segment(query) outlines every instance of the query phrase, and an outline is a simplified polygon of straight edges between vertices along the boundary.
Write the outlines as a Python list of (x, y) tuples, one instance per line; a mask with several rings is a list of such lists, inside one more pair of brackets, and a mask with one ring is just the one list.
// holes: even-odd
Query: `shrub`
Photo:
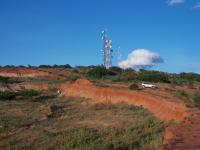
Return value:
[(16, 94), (12, 92), (6, 92), (8, 91), (4, 92), (0, 92), (0, 100), (13, 100), (16, 96)]
[(194, 103), (195, 101), (195, 106), (199, 108), (200, 108), (200, 92), (196, 92), (193, 97)]
[(32, 90), (30, 90), (25, 89), (18, 92), (19, 97), (20, 96), (27, 97), (31, 97), (40, 95), (41, 92), (34, 90), (30, 89)]
[(62, 68), (62, 69), (66, 68), (67, 69), (71, 69), (72, 68), (71, 65), (67, 64), (63, 65), (56, 65), (56, 64), (52, 67), (57, 68)]
[(109, 70), (104, 67), (99, 66), (99, 67), (94, 68), (90, 70), (86, 73), (86, 77), (89, 78), (96, 79), (100, 79), (105, 76), (109, 75), (110, 76), (116, 75), (116, 73)]
[(139, 88), (140, 87), (136, 84), (134, 83), (130, 85), (130, 89), (133, 90), (138, 90)]
[(74, 82), (78, 79), (82, 77), (80, 75), (75, 73), (71, 73), (67, 78), (67, 81)]
[(10, 78), (6, 77), (0, 76), (0, 82), (3, 83), (7, 83), (9, 79)]
[(37, 68), (52, 68), (52, 66), (48, 65), (41, 65)]
[(169, 76), (169, 74), (163, 72), (155, 71), (149, 71), (144, 70), (140, 71), (138, 78), (139, 80), (153, 82), (157, 82), (170, 83)]
[(135, 81), (136, 80), (138, 75), (137, 74), (134, 70), (130, 69), (128, 69), (124, 70), (119, 76), (116, 76), (118, 77), (113, 80), (115, 82), (128, 82)]
[(186, 99), (187, 98), (188, 100), (189, 97), (188, 92), (187, 94), (184, 90), (180, 90), (179, 92), (178, 90), (176, 95), (180, 98)]
[(181, 79), (193, 81), (197, 81), (200, 82), (200, 74), (192, 73), (180, 73), (180, 75), (179, 75)]
[(111, 70), (109, 71), (115, 72), (119, 74), (121, 74), (123, 70), (121, 68), (114, 66), (108, 69)]

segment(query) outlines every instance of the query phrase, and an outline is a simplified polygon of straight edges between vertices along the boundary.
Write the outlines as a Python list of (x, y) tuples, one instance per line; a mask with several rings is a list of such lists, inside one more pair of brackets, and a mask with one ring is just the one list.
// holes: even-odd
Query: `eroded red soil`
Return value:
[(167, 128), (165, 135), (165, 139), (164, 144), (158, 149), (161, 150), (175, 150), (173, 149), (180, 150), (200, 150), (200, 112), (198, 111), (192, 113), (192, 115), (186, 119), (181, 123), (177, 125), (169, 126), (171, 127)]
[(188, 110), (184, 103), (177, 101), (172, 102), (167, 100), (163, 98), (158, 99), (158, 97), (154, 97), (150, 95), (147, 93), (140, 91), (134, 92), (129, 90), (117, 89), (98, 87), (95, 86), (90, 82), (86, 80), (82, 79), (78, 79), (74, 84), (70, 84), (66, 83), (61, 85), (61, 89), (63, 90), (63, 94), (66, 96), (82, 97), (89, 98), (97, 102), (110, 102), (114, 103), (125, 102), (136, 105), (141, 105), (146, 108), (153, 113), (156, 117), (160, 119), (160, 121), (166, 121), (166, 122), (174, 119), (175, 120), (180, 121), (185, 120), (183, 119), (189, 115), (189, 114)]

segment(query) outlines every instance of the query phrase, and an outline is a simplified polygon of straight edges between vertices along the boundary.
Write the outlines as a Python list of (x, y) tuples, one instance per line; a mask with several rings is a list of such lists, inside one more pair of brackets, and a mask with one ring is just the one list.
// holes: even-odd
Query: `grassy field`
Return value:
[(11, 150), (26, 149), (35, 149), (40, 150), (44, 149), (83, 150), (91, 150), (95, 149), (104, 150), (110, 150), (114, 149), (118, 150), (145, 149), (143, 150), (153, 149), (162, 143), (164, 132), (164, 125), (160, 123), (146, 110), (142, 107), (135, 106), (122, 103), (118, 104), (102, 103), (96, 104), (89, 100), (85, 99), (49, 97), (40, 97), (36, 94), (29, 99), (27, 95), (31, 93), (23, 92), (25, 97), (15, 100), (0, 100), (0, 149)]

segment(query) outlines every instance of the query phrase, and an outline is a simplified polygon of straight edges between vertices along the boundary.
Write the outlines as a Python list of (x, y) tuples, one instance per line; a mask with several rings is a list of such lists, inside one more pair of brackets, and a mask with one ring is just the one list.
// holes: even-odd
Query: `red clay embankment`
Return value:
[(97, 87), (87, 80), (81, 79), (79, 79), (73, 84), (66, 83), (61, 85), (61, 89), (63, 90), (63, 94), (66, 96), (80, 97), (89, 98), (95, 101), (96, 102), (110, 102), (114, 103), (125, 102), (131, 104), (137, 105), (141, 105), (145, 108), (149, 110), (151, 112), (161, 121), (165, 121), (165, 122), (169, 121), (173, 119), (178, 121), (182, 121), (183, 119), (189, 115), (188, 110), (184, 103), (177, 101), (171, 102), (173, 101), (168, 101), (163, 98), (158, 99), (158, 97), (152, 97), (154, 96), (148, 94), (141, 91), (133, 92), (133, 91), (117, 89), (107, 88)]

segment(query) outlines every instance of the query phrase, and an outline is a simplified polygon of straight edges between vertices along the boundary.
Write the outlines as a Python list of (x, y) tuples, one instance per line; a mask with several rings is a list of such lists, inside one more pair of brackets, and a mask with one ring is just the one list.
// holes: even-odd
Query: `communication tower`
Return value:
[(106, 28), (105, 30), (102, 31), (103, 48), (102, 50), (103, 54), (103, 64), (107, 69), (111, 67), (112, 65), (113, 52), (112, 45), (112, 40), (108, 37)]

